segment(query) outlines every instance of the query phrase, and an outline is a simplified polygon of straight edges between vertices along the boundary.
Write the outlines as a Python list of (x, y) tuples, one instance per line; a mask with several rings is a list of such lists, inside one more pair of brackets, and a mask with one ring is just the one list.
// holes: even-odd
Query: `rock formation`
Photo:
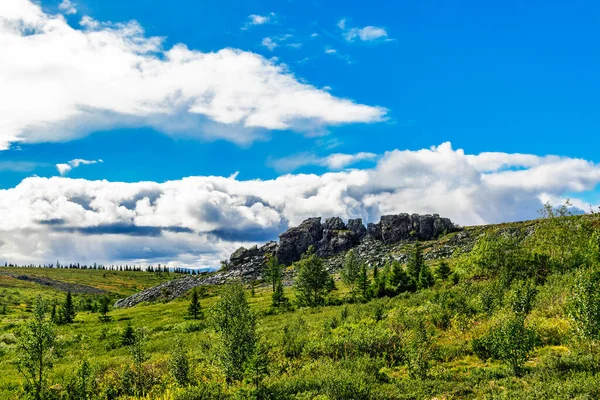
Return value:
[(350, 219), (346, 225), (340, 217), (327, 218), (323, 223), (320, 217), (308, 218), (296, 227), (292, 227), (279, 236), (279, 243), (271, 241), (260, 247), (254, 246), (249, 249), (242, 247), (233, 252), (228, 260), (224, 262), (222, 270), (206, 277), (188, 277), (167, 282), (118, 301), (114, 307), (129, 307), (142, 302), (160, 299), (168, 300), (181, 296), (193, 287), (210, 284), (221, 284), (232, 279), (239, 279), (245, 282), (252, 281), (260, 278), (267, 258), (271, 255), (276, 255), (281, 263), (288, 265), (299, 260), (311, 245), (320, 257), (326, 258), (330, 270), (341, 266), (343, 252), (356, 247), (360, 257), (370, 262), (382, 263), (390, 258), (389, 247), (400, 242), (437, 239), (441, 235), (459, 230), (450, 220), (436, 215), (401, 214), (382, 216), (378, 223), (370, 223), (365, 227), (361, 219)]

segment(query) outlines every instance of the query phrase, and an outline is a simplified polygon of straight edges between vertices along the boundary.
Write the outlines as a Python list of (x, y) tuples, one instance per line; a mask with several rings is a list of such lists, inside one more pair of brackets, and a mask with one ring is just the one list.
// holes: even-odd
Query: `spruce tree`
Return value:
[(369, 280), (366, 266), (363, 262), (360, 266), (359, 273), (356, 280), (356, 288), (360, 295), (363, 300), (368, 301), (370, 298), (370, 280)]
[(101, 322), (109, 322), (111, 318), (108, 314), (109, 313), (109, 309), (110, 299), (106, 296), (102, 296), (99, 301), (100, 304), (99, 309), (100, 314), (99, 318)]
[(203, 318), (203, 314), (200, 303), (198, 294), (197, 289), (198, 288), (194, 287), (191, 292), (190, 305), (189, 303), (188, 310), (188, 315), (190, 318), (198, 320)]
[(391, 291), (395, 294), (403, 293), (404, 292), (413, 290), (416, 286), (416, 282), (413, 282), (411, 278), (403, 268), (401, 264), (397, 261), (392, 262), (392, 268), (388, 282)]
[(436, 274), (439, 279), (443, 281), (447, 281), (445, 280), (450, 276), (451, 272), (451, 270), (447, 262), (446, 261), (442, 261), (436, 271)]
[(73, 322), (75, 318), (76, 314), (75, 308), (74, 306), (71, 292), (69, 291), (66, 296), (65, 301), (62, 307), (61, 312), (61, 322), (65, 324), (69, 324)]
[(279, 281), (276, 286), (275, 290), (272, 295), (272, 305), (275, 307), (285, 306), (289, 305), (289, 301), (287, 297), (285, 296), (284, 289), (282, 281)]
[(413, 249), (407, 264), (407, 272), (410, 277), (416, 286), (418, 284), (420, 277), (424, 264), (424, 260), (421, 246), (419, 242), (415, 242)]

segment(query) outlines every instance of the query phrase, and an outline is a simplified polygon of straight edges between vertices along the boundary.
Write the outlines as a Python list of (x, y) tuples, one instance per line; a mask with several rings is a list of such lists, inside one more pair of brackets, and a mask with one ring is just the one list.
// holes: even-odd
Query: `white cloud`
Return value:
[(63, 0), (59, 5), (59, 10), (62, 12), (67, 15), (72, 15), (77, 13), (77, 10), (74, 3), (73, 3), (69, 0)]
[(247, 21), (242, 27), (242, 30), (246, 30), (253, 26), (259, 25), (263, 25), (269, 23), (274, 23), (276, 20), (276, 14), (272, 12), (267, 15), (252, 14), (248, 16)]
[(377, 157), (376, 153), (360, 152), (355, 154), (350, 154), (336, 153), (323, 157), (319, 157), (312, 153), (303, 153), (275, 160), (269, 163), (278, 171), (288, 172), (293, 171), (301, 167), (312, 165), (325, 167), (331, 170), (339, 170), (363, 160), (373, 160)]
[(24, 172), (30, 172), (37, 168), (37, 167), (44, 166), (47, 164), (42, 163), (26, 161), (0, 161), (0, 171)]
[(385, 40), (389, 41), (392, 40), (388, 38), (388, 34), (385, 28), (376, 26), (367, 26), (360, 28), (356, 27), (348, 28), (347, 23), (345, 19), (341, 19), (338, 23), (337, 26), (343, 31), (343, 35), (346, 40), (350, 42), (357, 40), (368, 42)]
[(262, 46), (266, 47), (269, 51), (273, 51), (277, 46), (278, 48), (278, 43), (276, 43), (273, 39), (269, 37), (264, 37), (261, 43)]
[(96, 160), (75, 159), (66, 163), (62, 163), (56, 164), (56, 167), (62, 177), (73, 169), (78, 167), (81, 165), (89, 165), (98, 163), (102, 163), (103, 161), (102, 159)]
[(300, 81), (282, 65), (254, 53), (228, 48), (210, 53), (199, 52), (178, 44), (168, 49), (163, 48), (163, 37), (146, 37), (141, 26), (135, 22), (116, 24), (96, 21), (85, 15), (81, 20), (81, 29), (75, 29), (68, 25), (63, 15), (51, 15), (29, 0), (0, 0), (0, 120), (4, 122), (0, 134), (0, 150), (8, 148), (11, 143), (25, 142), (29, 143), (72, 140), (96, 130), (127, 126), (150, 126), (168, 134), (179, 134), (211, 140), (223, 139), (244, 145), (264, 136), (268, 130), (290, 130), (307, 133), (325, 132), (329, 126), (360, 122), (365, 123), (381, 121), (385, 118), (386, 109), (359, 104), (347, 99), (339, 98)]
[[(310, 216), (353, 218), (360, 217), (366, 222), (378, 220), (381, 215), (401, 212), (438, 213), (462, 225), (490, 223), (535, 218), (542, 202), (548, 199), (562, 199), (569, 193), (577, 206), (588, 210), (584, 201), (573, 194), (590, 192), (600, 181), (600, 165), (582, 159), (499, 153), (466, 154), (445, 143), (435, 147), (416, 151), (396, 150), (385, 153), (373, 168), (326, 173), (322, 175), (296, 174), (283, 175), (276, 179), (239, 181), (235, 177), (193, 177), (161, 183), (149, 182), (128, 183), (61, 178), (27, 178), (14, 188), (0, 191), (0, 259), (12, 262), (52, 262), (58, 259), (65, 262), (168, 262), (199, 266), (217, 266), (218, 260), (226, 258), (237, 246), (263, 242), (272, 239), (289, 225), (295, 225)], [(336, 161), (332, 157), (330, 164), (340, 166)]]

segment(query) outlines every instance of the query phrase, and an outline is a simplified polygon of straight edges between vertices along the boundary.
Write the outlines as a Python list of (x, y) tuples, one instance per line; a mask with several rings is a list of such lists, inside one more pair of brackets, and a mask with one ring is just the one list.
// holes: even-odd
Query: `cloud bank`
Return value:
[[(62, 14), (54, 15), (44, 12), (40, 6), (30, 0), (1, 0), (0, 9), (0, 120), (4, 122), (0, 134), (0, 150), (8, 148), (11, 143), (25, 142), (29, 143), (71, 140), (97, 130), (118, 127), (149, 126), (168, 134), (179, 134), (206, 139), (222, 139), (245, 145), (264, 136), (268, 130), (287, 130), (312, 134), (326, 132), (330, 126), (352, 123), (369, 123), (384, 120), (386, 113), (384, 108), (358, 104), (351, 100), (340, 98), (299, 80), (283, 66), (254, 53), (230, 48), (208, 53), (193, 50), (180, 43), (166, 50), (161, 37), (146, 37), (143, 29), (137, 22), (117, 23), (103, 22), (84, 16), (78, 29), (69, 25)], [(251, 22), (262, 22), (261, 18), (251, 18)]]
[[(585, 160), (564, 157), (498, 153), (465, 154), (463, 150), (454, 150), (449, 142), (435, 147), (416, 151), (396, 150), (384, 153), (373, 168), (320, 174), (287, 174), (271, 180), (237, 180), (235, 175), (228, 177), (202, 176), (161, 183), (151, 182), (126, 183), (63, 178), (27, 178), (14, 188), (0, 191), (0, 260), (23, 263), (53, 262), (57, 259), (63, 262), (158, 262), (201, 267), (215, 267), (237, 247), (277, 238), (277, 234), (311, 216), (339, 216), (345, 219), (360, 217), (366, 222), (378, 220), (381, 215), (401, 212), (438, 213), (462, 225), (490, 223), (535, 218), (542, 202), (551, 199), (557, 201), (569, 194), (590, 192), (600, 181), (600, 165)], [(576, 198), (574, 203), (587, 210), (586, 202)]]

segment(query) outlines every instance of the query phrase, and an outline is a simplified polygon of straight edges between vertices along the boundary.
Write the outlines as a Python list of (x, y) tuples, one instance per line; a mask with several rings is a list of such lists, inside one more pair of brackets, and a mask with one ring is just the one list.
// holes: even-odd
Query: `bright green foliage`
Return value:
[(61, 314), (60, 319), (61, 323), (68, 324), (72, 323), (74, 321), (76, 314), (75, 308), (74, 306), (71, 292), (69, 291), (66, 296), (63, 305), (61, 309)]
[(269, 364), (270, 364), (267, 347), (263, 341), (259, 340), (247, 363), (245, 374), (247, 378), (255, 387), (257, 391), (260, 384), (265, 377), (269, 375)]
[(190, 362), (187, 349), (182, 339), (179, 336), (176, 340), (175, 345), (169, 359), (169, 368), (173, 377), (180, 386), (185, 387), (190, 383), (191, 379)]
[(568, 200), (559, 207), (555, 207), (549, 203), (546, 203), (540, 212), (540, 222), (532, 239), (532, 243), (536, 251), (550, 256), (551, 260), (557, 263), (563, 270), (579, 266), (586, 263), (590, 245), (589, 238), (591, 234), (591, 227), (588, 220), (573, 214), (570, 209), (572, 205)]
[(146, 328), (136, 328), (134, 332), (134, 338), (133, 342), (130, 346), (130, 352), (133, 362), (133, 368), (131, 371), (133, 375), (133, 393), (137, 396), (143, 396), (146, 394), (148, 387), (148, 377), (143, 367), (143, 365), (149, 358), (146, 348), (146, 343), (148, 334)]
[(370, 285), (371, 283), (368, 274), (366, 265), (363, 262), (360, 266), (360, 270), (358, 276), (356, 280), (356, 289), (361, 298), (365, 301), (369, 301), (371, 297)]
[(508, 294), (507, 299), (509, 309), (515, 314), (524, 316), (530, 313), (533, 307), (533, 305), (537, 292), (537, 290), (534, 283), (530, 281), (516, 281), (512, 286)]
[(108, 322), (112, 319), (111, 318), (108, 314), (110, 310), (110, 299), (106, 296), (102, 296), (99, 301), (99, 310), (98, 310), (100, 314), (99, 318), (101, 322)]
[(218, 354), (225, 373), (229, 381), (242, 379), (246, 364), (253, 353), (256, 343), (256, 337), (255, 318), (249, 308), (242, 285), (238, 282), (224, 287), (220, 298), (212, 309), (213, 323), (214, 328), (219, 334), (220, 350)]
[(600, 270), (595, 269), (582, 270), (577, 273), (576, 280), (567, 307), (568, 314), (574, 322), (579, 336), (585, 340), (596, 341), (600, 340)]
[(53, 324), (45, 318), (46, 306), (40, 296), (36, 300), (33, 312), (33, 318), (25, 324), (24, 328), (19, 333), (17, 342), (16, 365), (18, 370), (25, 380), (24, 387), (25, 391), (32, 399), (41, 400), (46, 398), (47, 390), (47, 382), (48, 372), (52, 369), (56, 354), (56, 332)]
[(199, 299), (198, 291), (196, 287), (194, 287), (191, 292), (190, 301), (188, 308), (188, 317), (196, 320), (201, 319), (204, 317), (201, 305)]
[(347, 253), (345, 259), (343, 268), (341, 276), (342, 276), (342, 280), (346, 285), (350, 286), (352, 294), (355, 294), (355, 286), (357, 279), (359, 279), (361, 264), (355, 254), (354, 250), (350, 249)]
[(325, 295), (327, 291), (330, 277), (322, 261), (310, 248), (306, 255), (299, 261), (295, 264), (296, 274), (294, 285), (298, 302), (301, 306), (306, 306), (313, 307), (323, 304)]
[(281, 280), (276, 284), (275, 290), (272, 294), (272, 305), (275, 307), (285, 307), (289, 306), (289, 299), (285, 296), (283, 284)]
[(536, 340), (536, 334), (534, 330), (525, 326), (525, 316), (516, 314), (508, 317), (502, 322), (493, 327), (484, 337), (473, 340), (473, 348), (476, 354), (482, 359), (493, 358), (503, 361), (509, 367), (516, 376), (522, 376), (524, 365), (535, 346)]
[(442, 261), (436, 270), (435, 273), (438, 279), (445, 281), (449, 277), (452, 272), (447, 261)]
[(434, 285), (435, 283), (435, 279), (429, 267), (426, 263), (423, 263), (423, 265), (421, 269), (417, 286), (418, 289), (423, 289), (428, 288)]
[(415, 286), (411, 278), (407, 273), (402, 266), (397, 260), (392, 263), (391, 270), (388, 280), (388, 292), (392, 294), (397, 294), (405, 292), (414, 290)]
[(263, 272), (263, 276), (266, 281), (271, 284), (273, 293), (275, 292), (278, 281), (279, 283), (283, 278), (283, 273), (284, 265), (279, 263), (278, 257), (274, 255), (270, 255), (266, 263), (265, 268)]
[(133, 327), (129, 321), (126, 326), (121, 335), (121, 339), (120, 340), (122, 346), (130, 346), (134, 344), (135, 340), (135, 331)]
[(415, 243), (407, 264), (407, 272), (409, 276), (415, 283), (419, 282), (421, 271), (425, 264), (423, 256), (421, 244), (417, 240)]
[(430, 368), (430, 361), (432, 353), (431, 348), (431, 339), (425, 323), (421, 317), (416, 322), (414, 327), (405, 339), (405, 351), (406, 360), (409, 373), (412, 378), (422, 379), (426, 378)]
[(67, 400), (90, 400), (95, 398), (94, 396), (97, 391), (97, 386), (95, 378), (95, 373), (88, 360), (84, 360), (80, 365), (75, 375), (66, 386)]

